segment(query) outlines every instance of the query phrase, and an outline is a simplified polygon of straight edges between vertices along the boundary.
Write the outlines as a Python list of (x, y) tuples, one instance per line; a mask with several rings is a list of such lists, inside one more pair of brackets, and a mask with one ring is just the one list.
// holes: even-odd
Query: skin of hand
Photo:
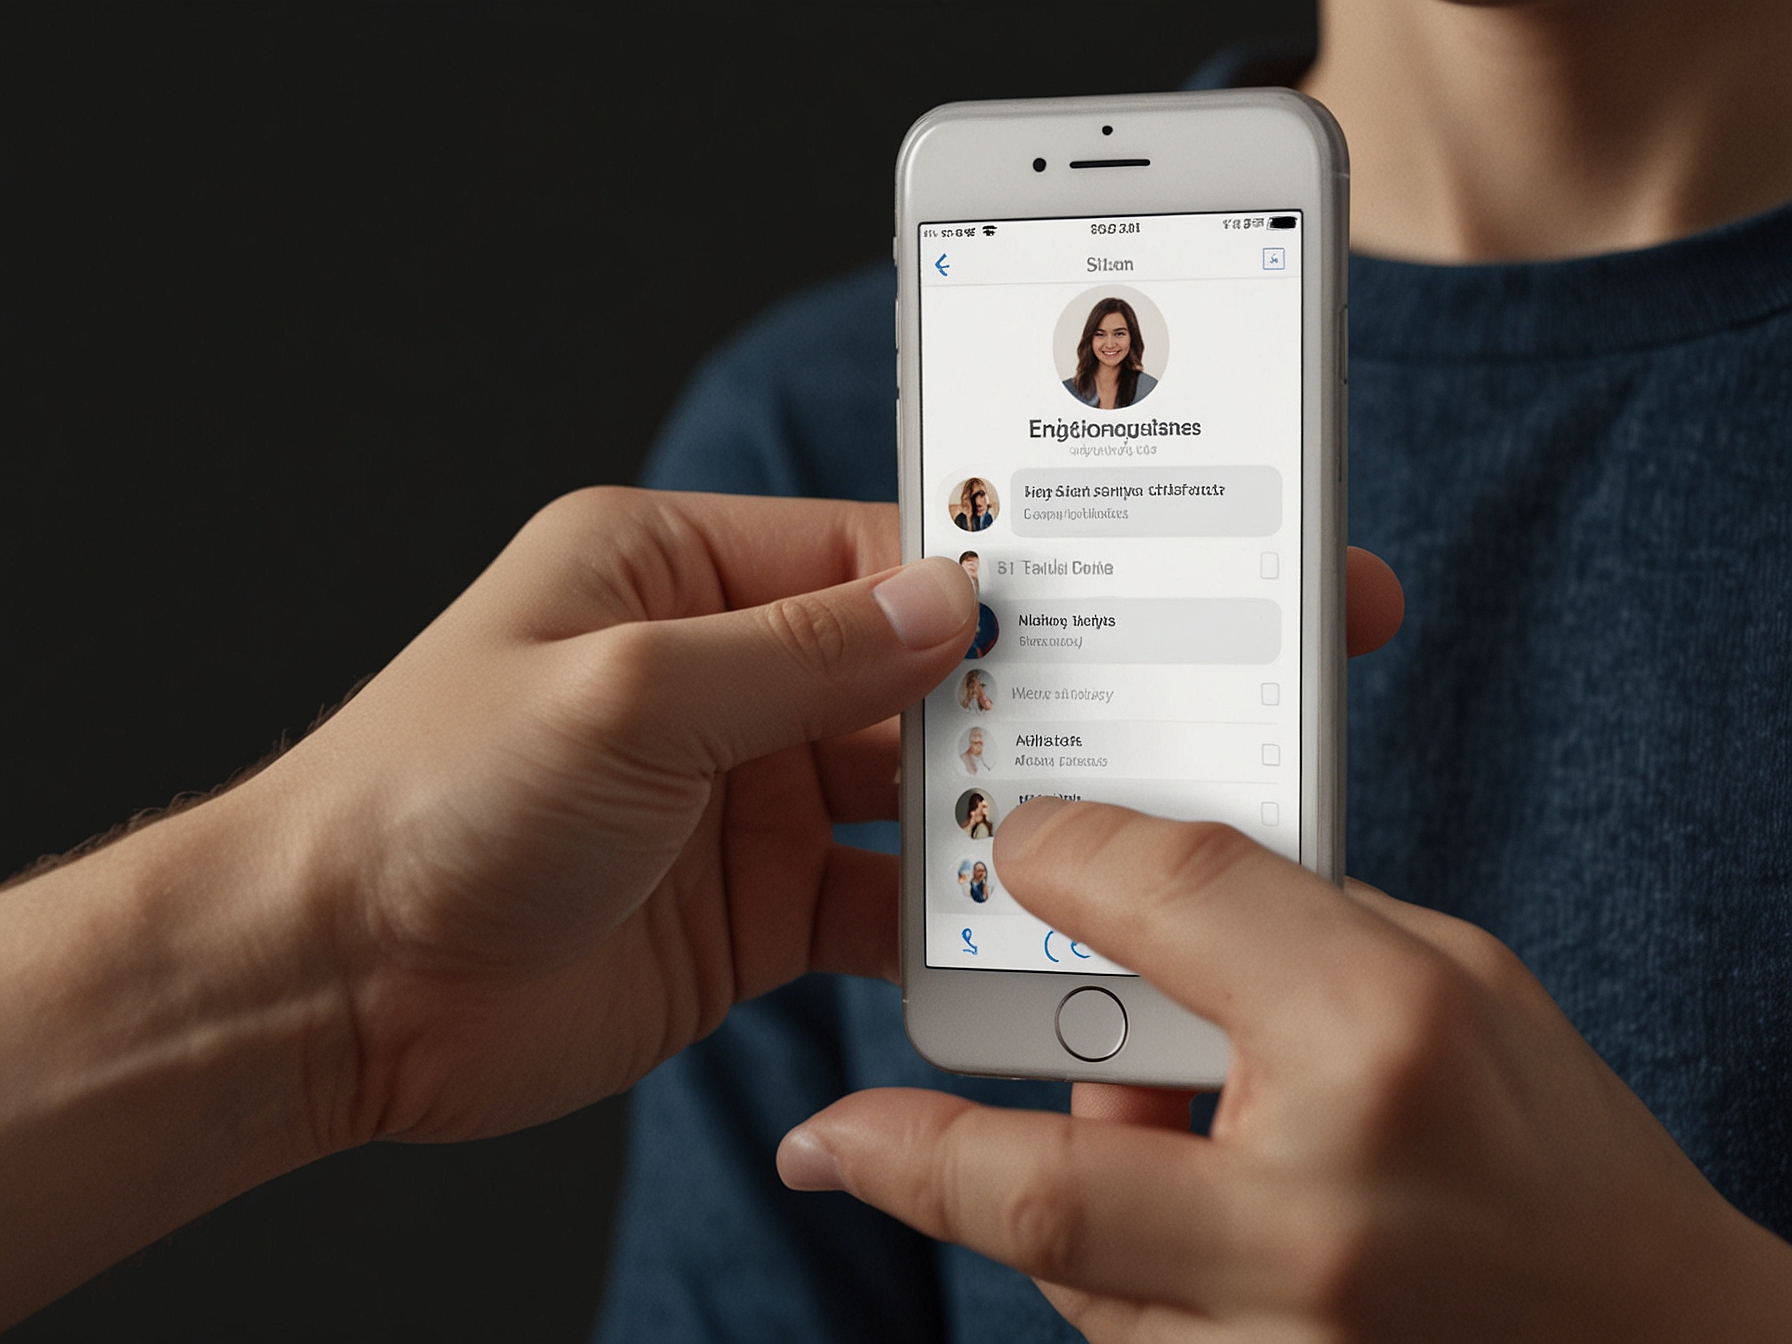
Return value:
[(360, 1066), (343, 1111), (323, 1123), (346, 1144), (383, 1136), (453, 1140), (516, 1129), (622, 1089), (718, 1024), (731, 1006), (814, 969), (887, 976), (893, 968), (895, 859), (834, 844), (831, 825), (893, 816), (897, 711), (937, 685), (959, 661), (977, 615), (969, 583), (951, 560), (927, 560), (898, 573), (893, 511), (889, 507), (604, 491), (569, 497), (538, 518), (468, 593), (333, 719), (276, 767), (302, 776), (324, 829), (354, 828), (344, 944)]
[(786, 1136), (777, 1161), (794, 1189), (843, 1189), (936, 1237), (961, 1243), (1034, 1276), (1050, 1300), (1092, 1341), (1611, 1341), (1792, 1339), (1792, 1249), (1725, 1203), (1628, 1088), (1599, 1059), (1515, 956), (1484, 930), (1352, 882), (1341, 890), (1220, 825), (1166, 822), (1114, 807), (1039, 799), (1016, 810), (998, 833), (996, 861), (1013, 896), (1052, 926), (1128, 966), (1230, 1033), (1236, 1055), (1207, 1138), (1188, 1134), (1188, 1094), (1078, 1084), (1070, 1116), (984, 1108), (946, 1095), (901, 1088), (861, 1093), (840, 1101)]
[(555, 504), (436, 625), (281, 766), (315, 774), (314, 791), (334, 798), (338, 825), (359, 816), (348, 949), (362, 1070), (350, 1109), (329, 1124), (349, 1144), (382, 1135), (439, 1140), (510, 1131), (623, 1089), (722, 1021), (730, 1006), (814, 969), (889, 976), (895, 963), (890, 911), (896, 859), (834, 844), (830, 825), (893, 815), (897, 725), (888, 717), (952, 673), (978, 614), (970, 587), (953, 561), (924, 561), (892, 577), (897, 537), (888, 507), (598, 491)]
[(900, 568), (894, 507), (596, 489), (546, 507), (466, 592), (357, 695), (290, 752), (224, 794), (0, 894), (0, 1323), (16, 1319), (124, 1254), (256, 1183), (330, 1152), (379, 1138), (452, 1141), (516, 1130), (617, 1092), (719, 1023), (730, 1006), (811, 970), (895, 974), (897, 859), (834, 844), (831, 824), (895, 816), (898, 712), (954, 672), (977, 622), (971, 583), (950, 558)]

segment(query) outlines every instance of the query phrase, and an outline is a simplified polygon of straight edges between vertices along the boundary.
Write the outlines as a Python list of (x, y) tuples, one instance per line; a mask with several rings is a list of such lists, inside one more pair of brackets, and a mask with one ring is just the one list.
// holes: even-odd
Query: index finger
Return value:
[(1360, 994), (1384, 989), (1399, 941), (1391, 926), (1311, 872), (1266, 850), (1228, 826), (1163, 820), (1111, 805), (1039, 798), (1015, 810), (996, 832), (994, 858), (1011, 895), (1057, 930), (1139, 973), (1187, 1008), (1223, 1026), (1239, 1045), (1276, 1035), (1284, 1023), (1324, 1021), (1338, 1021)]

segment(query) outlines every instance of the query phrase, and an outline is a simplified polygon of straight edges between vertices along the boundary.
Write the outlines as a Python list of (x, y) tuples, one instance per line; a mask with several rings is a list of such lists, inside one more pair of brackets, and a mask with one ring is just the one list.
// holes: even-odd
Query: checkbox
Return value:
[(1263, 744), (1261, 755), (1262, 764), (1266, 766), (1280, 766), (1280, 753), (1279, 744), (1269, 744)]
[(1261, 703), (1266, 706), (1275, 706), (1280, 704), (1280, 690), (1279, 683), (1272, 683), (1261, 684)]
[(1275, 552), (1263, 552), (1260, 558), (1260, 577), (1265, 580), (1273, 580), (1279, 578), (1279, 554)]
[(1260, 812), (1262, 823), (1267, 826), (1279, 826), (1279, 806), (1276, 802), (1268, 801), (1261, 804)]

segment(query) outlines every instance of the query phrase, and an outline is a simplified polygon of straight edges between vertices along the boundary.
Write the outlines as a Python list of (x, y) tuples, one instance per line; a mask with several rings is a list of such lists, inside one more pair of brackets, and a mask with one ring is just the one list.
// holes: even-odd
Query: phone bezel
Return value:
[[(896, 220), (898, 404), (903, 559), (917, 559), (921, 553), (919, 398), (902, 399), (900, 388), (920, 386), (917, 226), (938, 221), (1192, 212), (1302, 211), (1302, 532), (1301, 851), (1303, 864), (1333, 882), (1341, 880), (1343, 862), (1345, 450), (1344, 422), (1348, 167), (1342, 134), (1321, 105), (1287, 89), (949, 104), (931, 111), (911, 127), (898, 159)], [(1225, 1077), (1231, 1049), (1221, 1029), (1181, 1007), (1142, 978), (928, 967), (925, 958), (922, 706), (902, 718), (902, 961), (904, 1018), (911, 1040), (928, 1061), (954, 1072), (1179, 1086), (1217, 1086)], [(1122, 1000), (1129, 1022), (1126, 1046), (1110, 1060), (1092, 1063), (1071, 1057), (1055, 1034), (1057, 1005), (1084, 985), (1099, 986)], [(1149, 169), (1069, 170), (1069, 159), (1150, 158)]]

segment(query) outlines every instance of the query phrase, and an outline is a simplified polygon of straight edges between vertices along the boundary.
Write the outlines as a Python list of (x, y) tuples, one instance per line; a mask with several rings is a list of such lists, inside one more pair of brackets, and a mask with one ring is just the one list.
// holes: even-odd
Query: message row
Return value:
[(1263, 537), (1280, 531), (1282, 518), (1282, 483), (1279, 471), (1263, 465), (1199, 467), (1040, 468), (1017, 471), (1011, 479), (1013, 531), (1021, 537)]
[(1284, 761), (1281, 734), (1258, 723), (1121, 720), (1052, 721), (1000, 727), (973, 724), (958, 733), (953, 766), (947, 776), (1022, 778), (1111, 775), (1141, 779), (1175, 779), (1196, 782), (1267, 782), (1279, 778)]
[(995, 655), (1012, 662), (1151, 664), (1268, 664), (1280, 655), (1282, 644), (1282, 613), (1279, 604), (1268, 599), (1067, 598), (1020, 600), (1004, 604), (999, 614), (985, 605), (987, 635), (981, 632), (972, 657)]

